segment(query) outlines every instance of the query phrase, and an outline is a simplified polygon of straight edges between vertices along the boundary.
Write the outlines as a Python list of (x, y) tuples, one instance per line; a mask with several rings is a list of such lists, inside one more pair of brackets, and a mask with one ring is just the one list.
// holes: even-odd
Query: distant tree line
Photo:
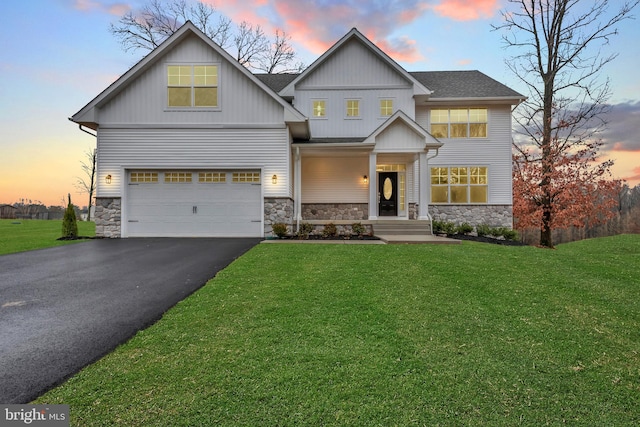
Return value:
[[(62, 219), (64, 215), (65, 207), (61, 205), (55, 205), (47, 206), (40, 201), (25, 198), (21, 198), (17, 202), (10, 204), (0, 204), (4, 208), (0, 210), (0, 217), (3, 219), (38, 219), (47, 220)], [(86, 207), (81, 208), (74, 204), (74, 209), (78, 218), (79, 218), (88, 211)]]

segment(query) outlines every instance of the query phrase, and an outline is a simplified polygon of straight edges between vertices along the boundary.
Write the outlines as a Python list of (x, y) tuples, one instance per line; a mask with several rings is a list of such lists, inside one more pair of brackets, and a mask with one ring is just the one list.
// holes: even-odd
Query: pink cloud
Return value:
[(457, 61), (457, 64), (461, 66), (466, 66), (472, 63), (472, 60), (468, 59), (462, 59)]
[(418, 0), (400, 0), (395, 2), (393, 9), (387, 4), (357, 0), (332, 0), (320, 2), (316, 0), (228, 0), (224, 2), (213, 0), (203, 0), (237, 23), (244, 21), (261, 26), (268, 35), (277, 29), (285, 31), (291, 37), (293, 42), (317, 55), (321, 54), (352, 28), (356, 27), (394, 59), (411, 62), (422, 59), (415, 42), (405, 37), (390, 38), (390, 34), (396, 31), (398, 27), (409, 24), (419, 18), (427, 9), (426, 2)]
[(93, 12), (91, 11), (105, 12), (109, 14), (117, 16), (121, 16), (130, 11), (132, 8), (129, 4), (123, 3), (104, 3), (98, 0), (75, 0), (73, 7), (77, 10), (85, 12)]
[(432, 9), (439, 15), (459, 21), (467, 21), (479, 19), (484, 19), (492, 17), (499, 10), (500, 5), (498, 0), (442, 0), (439, 4), (432, 6)]
[(622, 142), (617, 142), (612, 145), (611, 151), (616, 152), (638, 153), (640, 153), (640, 146), (634, 147), (628, 146), (626, 143)]

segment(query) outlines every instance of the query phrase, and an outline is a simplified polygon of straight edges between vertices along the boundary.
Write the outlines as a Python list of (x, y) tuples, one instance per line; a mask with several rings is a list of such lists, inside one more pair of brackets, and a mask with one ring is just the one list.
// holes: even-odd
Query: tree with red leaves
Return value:
[[(540, 228), (540, 246), (553, 247), (552, 230), (570, 225), (584, 226), (604, 216), (611, 208), (608, 190), (619, 185), (609, 180), (611, 161), (598, 163), (596, 159), (601, 144), (596, 136), (606, 127), (605, 117), (610, 108), (607, 102), (610, 96), (609, 81), (600, 79), (600, 73), (617, 55), (603, 56), (601, 49), (617, 32), (616, 25), (628, 17), (640, 0), (626, 0), (615, 3), (620, 8), (613, 12), (609, 12), (610, 0), (509, 0), (514, 9), (501, 12), (505, 23), (493, 28), (504, 31), (503, 39), (507, 48), (517, 53), (505, 62), (518, 79), (529, 88), (529, 96), (515, 116), (520, 136), (514, 143), (514, 213), (518, 227), (535, 226)], [(618, 198), (614, 190), (612, 200)]]

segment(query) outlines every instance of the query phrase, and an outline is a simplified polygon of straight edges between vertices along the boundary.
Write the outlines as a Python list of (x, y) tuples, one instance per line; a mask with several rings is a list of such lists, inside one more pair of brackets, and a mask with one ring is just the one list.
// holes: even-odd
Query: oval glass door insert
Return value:
[(383, 187), (383, 193), (385, 200), (389, 200), (392, 197), (393, 193), (393, 189), (392, 180), (388, 177), (384, 180)]

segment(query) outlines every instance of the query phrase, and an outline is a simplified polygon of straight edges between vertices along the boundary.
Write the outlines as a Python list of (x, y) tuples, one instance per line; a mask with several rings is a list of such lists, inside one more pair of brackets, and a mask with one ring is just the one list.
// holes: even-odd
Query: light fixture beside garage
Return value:
[(105, 180), (106, 184), (111, 184), (112, 177), (111, 174), (107, 174), (109, 175), (106, 175)]
[(272, 184), (275, 184), (273, 185), (277, 184), (277, 175), (274, 174), (272, 177)]
[(369, 176), (365, 175), (363, 177), (363, 182), (365, 185), (368, 184), (368, 177)]

